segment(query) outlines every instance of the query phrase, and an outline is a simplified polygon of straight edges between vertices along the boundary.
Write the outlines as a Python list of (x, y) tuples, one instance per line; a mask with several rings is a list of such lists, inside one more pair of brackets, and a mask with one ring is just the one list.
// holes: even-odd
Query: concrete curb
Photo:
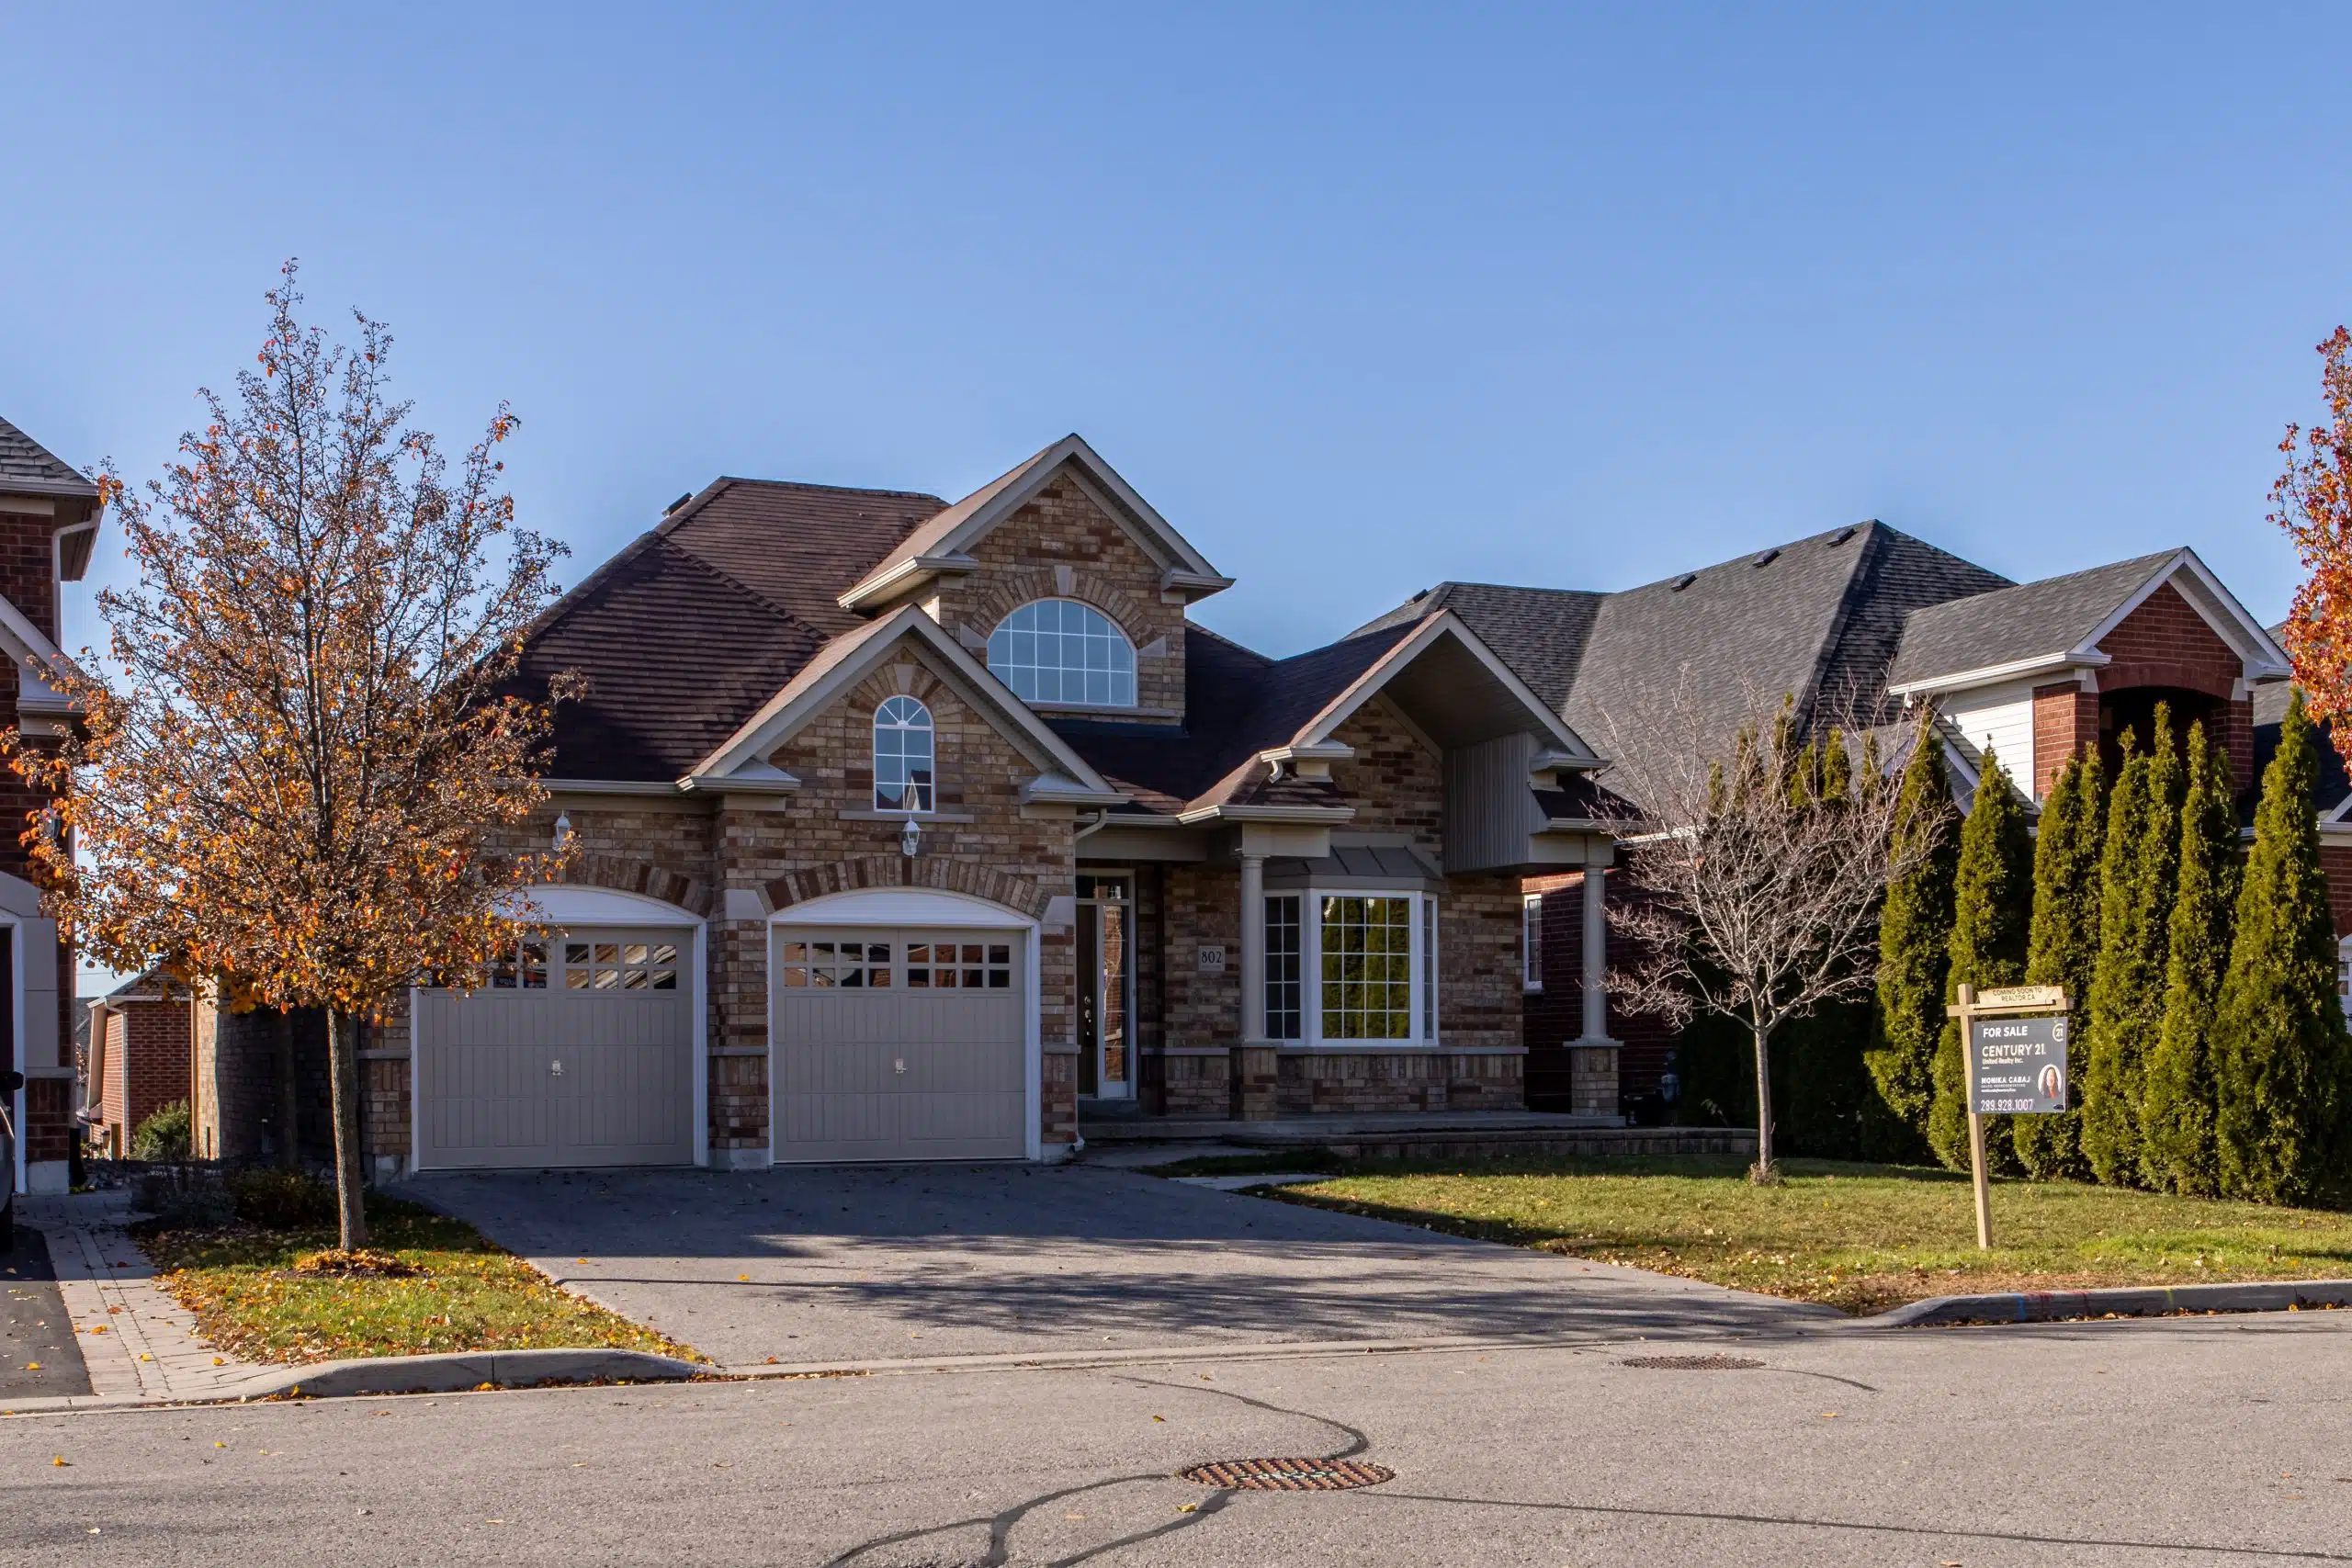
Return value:
[(2352, 1306), (2352, 1279), (2267, 1283), (2254, 1282), (1933, 1297), (1850, 1323), (1853, 1328), (1905, 1328), (1972, 1324), (2012, 1324), (2120, 1316), (2150, 1316), (2180, 1314), (2269, 1312)]
[(281, 1394), (324, 1397), (372, 1394), (466, 1392), (487, 1384), (501, 1387), (612, 1381), (679, 1381), (709, 1374), (718, 1369), (647, 1352), (589, 1348), (585, 1349), (544, 1349), (346, 1359), (273, 1370), (269, 1374), (242, 1382), (225, 1396), (250, 1400)]

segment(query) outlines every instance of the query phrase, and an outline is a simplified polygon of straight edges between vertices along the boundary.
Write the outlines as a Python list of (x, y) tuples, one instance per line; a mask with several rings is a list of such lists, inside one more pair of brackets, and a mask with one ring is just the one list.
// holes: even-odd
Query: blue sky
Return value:
[[(525, 517), (572, 544), (571, 581), (718, 472), (962, 493), (1069, 429), (1081, 432), (1239, 585), (1199, 609), (1204, 623), (1279, 653), (1327, 638), (1443, 577), (1615, 588), (1871, 515), (2020, 578), (2189, 542), (2268, 620), (2283, 613), (2296, 563), (2263, 516), (2280, 426), (2316, 408), (2316, 341), (2352, 311), (2339, 62), (2275, 19), (2154, 6), (1918, 12), (1627, 7), (497, 7), (413, 5), (198, 19), (180, 7), (12, 6), (0, 16), (0, 412), (71, 460), (152, 474), (196, 413), (190, 391), (250, 362), (277, 263), (296, 254), (315, 315), (358, 306), (392, 322), (421, 422), (458, 441), (506, 398), (525, 419), (509, 464)], [(96, 639), (85, 586), (69, 604), (69, 641)]]

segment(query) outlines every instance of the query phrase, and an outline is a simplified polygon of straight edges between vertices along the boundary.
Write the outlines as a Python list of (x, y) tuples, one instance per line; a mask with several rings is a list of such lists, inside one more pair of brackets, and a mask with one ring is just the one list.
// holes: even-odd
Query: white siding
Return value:
[(2026, 680), (1960, 692), (1941, 699), (1940, 710), (1979, 750), (1994, 750), (2009, 774), (2030, 792), (2033, 770), (2032, 681)]

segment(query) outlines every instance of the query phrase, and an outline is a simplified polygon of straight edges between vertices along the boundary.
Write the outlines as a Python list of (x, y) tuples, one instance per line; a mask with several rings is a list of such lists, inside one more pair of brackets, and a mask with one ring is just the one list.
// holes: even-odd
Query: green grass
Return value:
[(1991, 1195), (1995, 1250), (1976, 1250), (1971, 1188), (1966, 1176), (1937, 1170), (1797, 1160), (1786, 1162), (1783, 1185), (1761, 1188), (1747, 1183), (1738, 1159), (1615, 1159), (1359, 1166), (1328, 1181), (1281, 1189), (1278, 1198), (1870, 1313), (1935, 1294), (2237, 1280), (2352, 1277), (2352, 1214), (2189, 1199), (2064, 1183), (1996, 1182)]
[(244, 1225), (202, 1230), (145, 1229), (140, 1239), (158, 1269), (158, 1284), (196, 1314), (199, 1332), (218, 1348), (249, 1361), (303, 1363), (343, 1358), (549, 1348), (614, 1348), (693, 1357), (687, 1348), (555, 1286), (527, 1264), (491, 1244), (469, 1225), (412, 1203), (370, 1196), (368, 1205), (371, 1248), (390, 1252), (422, 1272), (410, 1277), (347, 1279), (295, 1274), (291, 1266), (302, 1256), (335, 1246), (334, 1229), (266, 1230)]

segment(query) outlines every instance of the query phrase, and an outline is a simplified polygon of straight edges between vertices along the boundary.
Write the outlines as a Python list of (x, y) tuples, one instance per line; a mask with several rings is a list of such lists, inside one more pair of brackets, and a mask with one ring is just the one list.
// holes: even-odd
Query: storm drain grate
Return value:
[(1394, 1472), (1383, 1466), (1351, 1461), (1291, 1457), (1210, 1462), (1180, 1472), (1182, 1479), (1218, 1489), (1290, 1491), (1345, 1490), (1376, 1485), (1394, 1479)]
[(1652, 1370), (1715, 1371), (1755, 1370), (1763, 1368), (1766, 1364), (1760, 1360), (1719, 1354), (1698, 1355), (1658, 1355), (1630, 1358), (1620, 1363), (1625, 1367)]

